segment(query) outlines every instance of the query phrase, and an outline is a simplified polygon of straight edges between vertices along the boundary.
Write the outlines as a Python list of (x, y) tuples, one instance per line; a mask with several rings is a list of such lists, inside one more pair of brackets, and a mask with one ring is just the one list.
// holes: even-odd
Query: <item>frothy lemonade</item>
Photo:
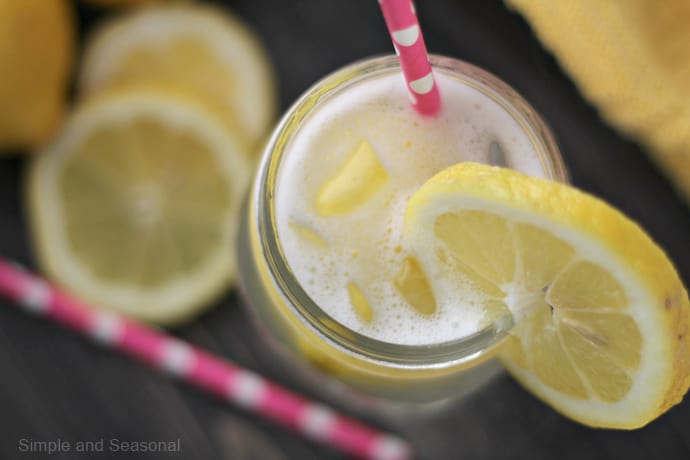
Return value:
[(412, 254), (406, 247), (402, 233), (404, 212), (409, 197), (434, 174), (458, 162), (471, 161), (504, 165), (535, 176), (545, 176), (543, 166), (526, 132), (504, 107), (479, 90), (452, 76), (435, 72), (443, 102), (442, 112), (436, 118), (423, 118), (412, 110), (401, 75), (390, 74), (360, 82), (333, 96), (307, 117), (287, 148), (279, 169), (275, 200), (277, 229), (286, 260), (307, 294), (326, 312), (342, 324), (364, 335), (387, 342), (411, 345), (433, 344), (458, 339), (476, 331), (485, 317), (482, 305), (454, 275), (430, 268), (424, 261), (425, 254)]

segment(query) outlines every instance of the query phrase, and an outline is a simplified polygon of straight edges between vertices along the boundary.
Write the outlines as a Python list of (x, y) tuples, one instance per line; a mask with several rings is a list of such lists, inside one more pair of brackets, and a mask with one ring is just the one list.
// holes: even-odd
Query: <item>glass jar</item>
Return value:
[[(334, 391), (348, 400), (378, 406), (394, 405), (407, 406), (439, 405), (463, 395), (485, 383), (501, 369), (494, 357), (501, 343), (514, 325), (511, 316), (499, 318), (479, 331), (457, 340), (425, 345), (405, 345), (381, 341), (359, 333), (341, 323), (326, 312), (309, 296), (293, 272), (281, 245), (276, 223), (276, 186), (284, 160), (294, 140), (300, 136), (304, 127), (336, 98), (379, 79), (395, 74), (403, 79), (396, 56), (368, 58), (350, 65), (329, 75), (314, 85), (289, 109), (275, 129), (265, 149), (247, 203), (239, 241), (239, 261), (242, 289), (247, 305), (261, 332), (261, 338), (290, 363), (289, 368), (305, 376), (321, 390)], [(487, 72), (472, 65), (455, 59), (431, 55), (434, 72), (473, 88), (501, 106), (517, 123), (531, 143), (532, 151), (544, 177), (563, 182), (567, 181), (564, 165), (551, 133), (538, 115), (522, 97), (506, 84)], [(487, 156), (488, 161), (497, 165), (511, 167), (516, 160), (494, 145)]]

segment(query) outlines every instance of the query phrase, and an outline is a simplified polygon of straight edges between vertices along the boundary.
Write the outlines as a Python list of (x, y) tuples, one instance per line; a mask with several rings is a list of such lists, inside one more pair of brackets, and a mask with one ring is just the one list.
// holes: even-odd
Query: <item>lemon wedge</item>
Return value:
[(82, 95), (89, 95), (100, 90), (124, 85), (145, 83), (155, 85), (162, 81), (168, 85), (175, 84), (205, 100), (205, 104), (215, 104), (221, 113), (240, 128), (238, 132), (246, 137), (249, 143), (254, 144), (265, 134), (276, 116), (276, 85), (273, 70), (266, 52), (254, 32), (241, 21), (226, 11), (207, 5), (188, 3), (168, 3), (133, 10), (106, 23), (94, 33), (87, 45), (79, 74), (79, 89)]
[(444, 170), (422, 186), (409, 200), (405, 218), (405, 234), (421, 265), (433, 268), (443, 266), (471, 291), (468, 296), (481, 299), (487, 315), (512, 314), (515, 324), (499, 353), (509, 372), (527, 389), (566, 416), (589, 426), (626, 429), (641, 427), (681, 400), (690, 385), (690, 306), (687, 293), (670, 260), (639, 226), (604, 202), (571, 187), (551, 181), (529, 177), (515, 171), (471, 163), (463, 163)]
[(153, 323), (170, 325), (192, 316), (223, 291), (235, 278), (235, 240), (242, 197), (252, 171), (246, 148), (235, 133), (195, 99), (178, 92), (131, 89), (101, 93), (75, 112), (54, 142), (31, 162), (28, 193), (32, 232), (38, 259), (46, 273), (65, 287), (86, 300)]

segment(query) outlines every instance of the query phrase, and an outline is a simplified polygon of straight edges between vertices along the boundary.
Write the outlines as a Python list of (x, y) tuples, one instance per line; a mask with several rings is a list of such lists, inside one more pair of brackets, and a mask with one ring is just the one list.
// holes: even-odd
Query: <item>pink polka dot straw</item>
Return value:
[(318, 403), (311, 401), (232, 363), (176, 338), (114, 313), (91, 307), (38, 277), (28, 273), (15, 264), (0, 259), (0, 294), (10, 299), (27, 312), (50, 319), (99, 343), (117, 350), (164, 371), (220, 398), (295, 431), (308, 438), (361, 458), (381, 460), (401, 460), (411, 458), (412, 452), (408, 443), (390, 434), (380, 432)]
[(434, 78), (423, 37), (413, 2), (409, 0), (378, 0), (396, 52), (398, 56), (413, 107), (422, 115), (433, 116), (439, 112), (441, 104), (439, 91)]

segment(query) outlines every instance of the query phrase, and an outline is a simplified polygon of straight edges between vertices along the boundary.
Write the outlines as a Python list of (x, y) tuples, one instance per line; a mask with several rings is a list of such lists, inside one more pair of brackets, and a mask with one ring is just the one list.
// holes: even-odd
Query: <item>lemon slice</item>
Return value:
[(641, 228), (606, 203), (566, 185), (530, 177), (514, 171), (465, 162), (445, 170), (424, 184), (410, 199), (405, 216), (405, 234), (421, 264), (431, 268), (444, 267), (458, 283), (466, 286), (468, 298), (480, 299), (488, 318), (510, 312), (516, 323), (500, 352), (508, 371), (529, 390), (569, 418), (591, 426), (629, 429), (644, 425), (681, 400), (690, 383), (690, 308), (687, 293), (669, 259)]
[(188, 318), (205, 306), (234, 280), (236, 268), (234, 244), (241, 200), (251, 174), (251, 165), (245, 147), (234, 133), (194, 99), (179, 94), (147, 88), (100, 94), (73, 114), (57, 139), (31, 163), (29, 186), (31, 224), (38, 258), (47, 274), (84, 299), (147, 321), (167, 325)]
[(242, 128), (238, 131), (246, 136), (249, 142), (256, 142), (268, 129), (276, 115), (276, 85), (272, 67), (265, 51), (255, 35), (243, 22), (226, 12), (207, 5), (175, 3), (142, 8), (112, 20), (96, 31), (86, 48), (79, 76), (79, 89), (85, 96), (106, 87), (145, 82), (154, 84), (158, 82), (175, 83), (220, 108), (226, 117)]

